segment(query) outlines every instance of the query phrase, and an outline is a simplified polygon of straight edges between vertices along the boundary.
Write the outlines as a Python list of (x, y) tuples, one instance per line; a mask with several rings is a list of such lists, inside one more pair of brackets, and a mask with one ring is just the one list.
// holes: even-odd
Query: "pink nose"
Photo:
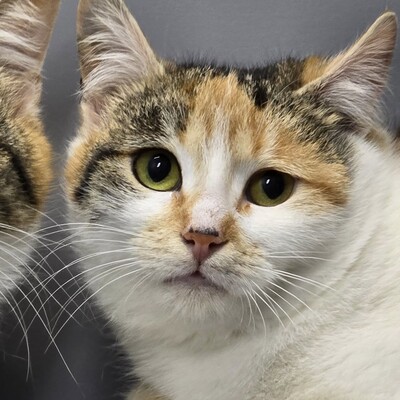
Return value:
[(194, 257), (196, 261), (200, 264), (206, 260), (209, 256), (223, 246), (225, 242), (220, 236), (218, 232), (212, 230), (208, 230), (196, 231), (192, 229), (182, 235), (185, 241), (191, 248)]

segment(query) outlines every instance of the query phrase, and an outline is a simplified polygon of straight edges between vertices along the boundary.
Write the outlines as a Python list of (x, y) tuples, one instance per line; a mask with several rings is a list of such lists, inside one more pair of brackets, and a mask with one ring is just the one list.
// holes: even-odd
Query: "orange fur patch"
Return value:
[[(195, 157), (199, 169), (203, 167), (203, 160), (198, 156), (212, 139), (212, 135), (224, 134), (217, 131), (219, 114), (224, 117), (229, 125), (226, 140), (233, 158), (237, 163), (254, 161), (259, 165), (259, 169), (275, 169), (293, 175), (312, 187), (315, 198), (310, 203), (314, 204), (319, 201), (332, 203), (336, 205), (343, 205), (347, 198), (348, 173), (345, 166), (341, 163), (328, 163), (319, 155), (320, 151), (317, 144), (297, 140), (298, 134), (295, 120), (277, 114), (267, 106), (265, 110), (259, 110), (239, 85), (234, 74), (227, 77), (219, 77), (206, 80), (198, 89), (193, 111), (189, 118), (186, 131), (180, 137), (182, 145)], [(311, 79), (311, 72), (316, 73), (321, 64), (313, 59), (308, 66), (308, 79)], [(248, 207), (238, 207), (243, 212), (248, 212)]]
[(319, 78), (324, 74), (329, 64), (328, 60), (320, 57), (314, 56), (310, 56), (312, 57), (307, 58), (304, 64), (303, 70), (301, 76), (301, 85), (303, 86), (310, 83)]
[(204, 141), (210, 141), (213, 134), (218, 134), (218, 124), (217, 113), (228, 121), (228, 135), (226, 139), (230, 146), (230, 150), (237, 161), (252, 159), (263, 147), (265, 131), (263, 112), (257, 109), (252, 101), (239, 85), (236, 75), (232, 74), (227, 77), (218, 77), (207, 79), (198, 89), (192, 112), (189, 117), (186, 130), (180, 137), (182, 145), (192, 153), (196, 155), (201, 149)]
[[(264, 109), (257, 108), (253, 100), (238, 81), (237, 75), (233, 72), (226, 76), (207, 76), (197, 86), (190, 101), (190, 111), (185, 126), (185, 131), (177, 133), (180, 144), (192, 157), (196, 170), (201, 172), (207, 159), (207, 153), (216, 142), (222, 142), (226, 148), (220, 150), (230, 153), (233, 166), (250, 165), (254, 173), (262, 169), (275, 169), (292, 175), (309, 187), (310, 198), (305, 200), (304, 204), (319, 210), (330, 205), (343, 205), (347, 199), (347, 190), (349, 179), (347, 168), (339, 159), (335, 162), (335, 154), (331, 154), (333, 161), (326, 161), (317, 142), (300, 140), (302, 122), (297, 116), (278, 112), (268, 103)], [(110, 136), (106, 130), (89, 132), (94, 127), (84, 126), (81, 132), (82, 140), (68, 161), (66, 173), (69, 194), (72, 198), (74, 191), (79, 185), (94, 148), (104, 143), (122, 139)], [(181, 225), (179, 229), (184, 229), (187, 223), (181, 214), (184, 209), (189, 214), (196, 201), (196, 194), (178, 194), (173, 203), (180, 202), (176, 207), (180, 215), (171, 214), (171, 225), (175, 226), (179, 219)], [(315, 78), (323, 70), (324, 62), (316, 58), (309, 58), (305, 67), (304, 82)], [(318, 118), (330, 118), (332, 121), (323, 121), (329, 125), (336, 123), (335, 114), (314, 116)], [(109, 105), (110, 123), (116, 129), (116, 122), (113, 118), (114, 108)], [(251, 212), (249, 206), (239, 204), (238, 211), (245, 213)], [(215, 142), (216, 135), (222, 136)], [(84, 121), (87, 116), (84, 109)], [(173, 152), (173, 145), (169, 149)]]
[(26, 118), (18, 121), (18, 125), (20, 125), (23, 133), (25, 143), (28, 147), (31, 153), (32, 162), (29, 166), (29, 173), (34, 184), (34, 190), (38, 203), (39, 208), (43, 208), (49, 189), (49, 187), (53, 177), (52, 154), (51, 146), (44, 135), (42, 123), (39, 120), (30, 118)]
[(82, 139), (74, 150), (73, 155), (68, 159), (65, 171), (65, 175), (67, 183), (67, 193), (70, 198), (73, 199), (75, 189), (78, 187), (84, 174), (87, 163), (91, 156), (95, 148), (106, 142), (109, 137), (108, 132), (93, 131), (91, 132), (81, 132)]

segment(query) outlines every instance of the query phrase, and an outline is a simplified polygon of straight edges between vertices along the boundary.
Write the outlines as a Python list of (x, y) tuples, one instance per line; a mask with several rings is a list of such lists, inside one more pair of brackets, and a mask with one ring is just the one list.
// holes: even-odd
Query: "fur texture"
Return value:
[[(83, 0), (79, 12), (78, 37), (83, 78), (82, 123), (79, 134), (70, 147), (66, 176), (71, 222), (78, 223), (79, 249), (84, 256), (85, 275), (95, 297), (112, 321), (119, 336), (136, 365), (136, 372), (146, 386), (172, 400), (289, 400), (399, 399), (398, 372), (400, 365), (399, 260), (400, 192), (395, 178), (400, 172), (400, 155), (379, 119), (379, 99), (385, 85), (396, 37), (396, 19), (393, 13), (384, 13), (352, 47), (333, 58), (310, 57), (302, 60), (287, 59), (255, 70), (196, 64), (178, 64), (157, 59), (122, 1)], [(167, 193), (148, 189), (137, 180), (133, 166), (143, 149), (162, 149), (174, 155), (181, 169), (181, 186)], [(295, 188), (287, 201), (273, 207), (260, 207), (250, 201), (246, 191), (253, 175), (268, 169), (281, 171), (295, 178)], [(193, 257), (191, 243), (184, 239), (187, 232), (215, 235), (224, 243), (199, 264)], [(131, 399), (157, 399), (156, 395), (142, 388)], [(186, 278), (201, 273), (206, 285)]]
[(10, 291), (23, 276), (24, 270), (21, 266), (27, 262), (35, 240), (34, 234), (52, 177), (51, 152), (50, 146), (44, 135), (43, 127), (39, 113), (40, 107), (41, 81), (40, 74), (52, 28), (59, 4), (57, 0), (1, 0), (0, 5), (0, 188), (0, 302), (5, 301)]

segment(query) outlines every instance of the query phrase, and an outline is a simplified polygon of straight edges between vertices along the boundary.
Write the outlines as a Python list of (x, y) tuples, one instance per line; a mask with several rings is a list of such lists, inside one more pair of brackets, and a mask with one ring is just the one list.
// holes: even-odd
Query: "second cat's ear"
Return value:
[(41, 82), (40, 75), (56, 16), (59, 8), (60, 0), (0, 0), (0, 70), (7, 78), (2, 78), (4, 84), (13, 90), (13, 105), (18, 112), (24, 112), (33, 113), (37, 111), (41, 90)]
[(361, 122), (369, 123), (374, 121), (382, 93), (387, 83), (388, 75), (396, 41), (397, 27), (397, 20), (395, 14), (391, 12), (386, 12), (376, 20), (374, 24), (348, 49), (330, 60), (322, 60), (315, 58), (311, 58), (306, 62), (305, 85), (298, 91), (300, 95), (307, 92), (317, 93), (324, 100), (339, 108), (342, 112)]
[(78, 12), (78, 24), (77, 28), (81, 73), (83, 84), (83, 101), (96, 113), (101, 113), (105, 103), (105, 96), (113, 92), (125, 84), (140, 80), (153, 73), (159, 71), (162, 67), (135, 20), (122, 0), (80, 0)]

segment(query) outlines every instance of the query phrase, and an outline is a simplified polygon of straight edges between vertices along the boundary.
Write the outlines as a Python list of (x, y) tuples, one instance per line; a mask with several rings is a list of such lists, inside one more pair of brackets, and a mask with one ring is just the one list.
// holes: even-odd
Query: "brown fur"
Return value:
[[(8, 210), (7, 215), (0, 216), (0, 221), (21, 228), (27, 227), (36, 221), (39, 215), (35, 210), (42, 210), (44, 205), (52, 178), (52, 154), (50, 145), (44, 135), (43, 128), (41, 121), (34, 117), (19, 117), (21, 118), (0, 117), (0, 126), (5, 127), (0, 129), (0, 143), (6, 143), (19, 160), (32, 189), (32, 193), (26, 193), (21, 183), (18, 183), (20, 178), (14, 170), (14, 166), (9, 153), (3, 151), (3, 155), (0, 159), (2, 161), (0, 170), (3, 194), (2, 200), (8, 204)], [(2, 81), (0, 75), (0, 87)]]
[[(217, 108), (229, 121), (229, 141), (232, 154), (238, 162), (259, 159), (260, 168), (274, 168), (292, 174), (315, 189), (314, 194), (319, 194), (322, 201), (336, 205), (343, 204), (346, 198), (346, 188), (349, 178), (345, 164), (346, 153), (334, 153), (336, 144), (332, 143), (330, 159), (327, 159), (326, 146), (321, 154), (319, 141), (302, 137), (307, 130), (312, 130), (314, 124), (326, 124), (327, 128), (335, 129), (341, 123), (341, 117), (327, 110), (318, 110), (311, 103), (309, 112), (306, 101), (298, 104), (299, 112), (283, 115), (281, 110), (277, 111), (275, 104), (279, 98), (263, 109), (257, 108), (238, 79), (235, 71), (226, 76), (214, 76), (208, 73), (203, 77), (195, 70), (184, 70), (174, 67), (167, 70), (167, 74), (154, 81), (155, 87), (161, 79), (172, 81), (168, 94), (163, 93), (163, 97), (180, 98), (186, 99), (183, 106), (190, 110), (189, 116), (185, 122), (185, 130), (179, 133), (179, 139), (189, 152), (196, 154), (203, 144), (203, 140), (209, 140), (214, 131), (215, 124), (214, 113)], [(67, 166), (67, 178), (70, 196), (80, 183), (85, 166), (97, 149), (111, 145), (129, 154), (129, 149), (124, 147), (127, 137), (121, 124), (128, 124), (129, 115), (137, 115), (142, 112), (148, 112), (141, 103), (142, 111), (137, 110), (135, 103), (138, 95), (137, 89), (134, 85), (131, 90), (126, 86), (111, 103), (111, 107), (106, 111), (109, 127), (102, 128), (102, 132), (93, 131), (85, 134)], [(129, 139), (134, 153), (136, 136), (133, 128)], [(282, 107), (287, 101), (287, 93), (282, 93)], [(304, 155), (294, 161), (292, 154)], [(311, 112), (315, 116), (310, 120), (305, 116)], [(346, 149), (344, 137), (342, 151)], [(150, 101), (149, 106), (155, 103), (157, 99)], [(117, 114), (112, 110), (119, 110)]]
[(301, 76), (301, 86), (303, 86), (314, 81), (319, 78), (324, 74), (329, 63), (327, 60), (316, 56), (312, 56), (305, 60), (303, 70)]
[[(60, 4), (60, 0), (17, 0), (11, 1), (5, 0), (0, 3), (0, 147), (0, 180), (2, 189), (0, 215), (0, 222), (28, 230), (38, 219), (39, 213), (43, 208), (52, 178), (52, 154), (50, 145), (45, 137), (43, 125), (39, 114), (41, 89), (41, 81), (40, 74), (49, 42), (55, 18)], [(17, 46), (8, 44), (7, 37), (19, 42)]]

